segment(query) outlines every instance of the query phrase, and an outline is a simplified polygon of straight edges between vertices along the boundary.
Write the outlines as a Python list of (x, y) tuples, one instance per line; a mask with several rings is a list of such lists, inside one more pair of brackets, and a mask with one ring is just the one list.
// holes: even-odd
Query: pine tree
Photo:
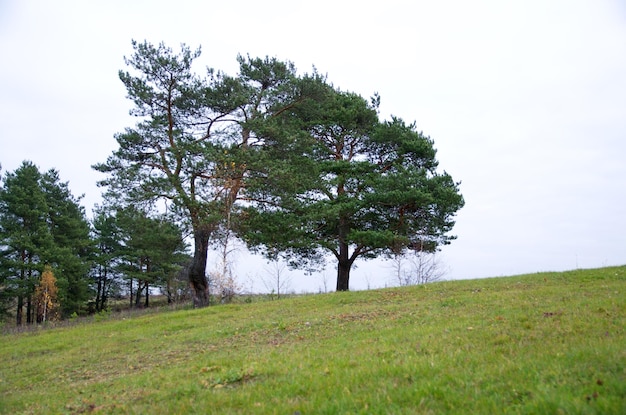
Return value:
[(179, 227), (162, 216), (153, 218), (146, 213), (134, 208), (117, 210), (115, 219), (121, 243), (116, 255), (122, 265), (119, 268), (129, 282), (130, 300), (131, 307), (142, 307), (141, 299), (145, 299), (142, 306), (149, 307), (150, 289), (159, 287), (166, 290), (171, 277), (179, 272), (183, 262), (189, 262), (189, 257), (185, 252), (187, 247), (183, 240), (182, 232)]
[[(369, 102), (355, 94), (338, 91), (329, 86), (326, 98), (284, 116), (299, 119), (302, 130), (311, 138), (311, 146), (291, 156), (303, 158), (300, 162), (285, 167), (281, 162), (289, 157), (266, 157), (267, 177), (274, 180), (259, 181), (259, 188), (248, 187), (247, 192), (256, 194), (247, 210), (247, 242), (272, 258), (280, 251), (290, 258), (291, 264), (300, 267), (318, 263), (325, 254), (332, 254), (337, 262), (337, 291), (349, 290), (350, 272), (356, 259), (368, 259), (413, 250), (433, 252), (440, 246), (450, 243), (455, 237), (448, 235), (455, 223), (455, 213), (465, 204), (457, 185), (447, 173), (439, 171), (433, 140), (395, 116), (389, 121), (380, 121), (377, 112), (379, 100), (377, 95)], [(279, 154), (290, 147), (266, 139), (264, 150)]]
[(57, 172), (53, 169), (42, 175), (37, 166), (26, 160), (15, 172), (6, 172), (0, 191), (0, 307), (6, 312), (10, 307), (15, 307), (16, 324), (34, 323), (36, 311), (33, 300), (36, 286), (44, 270), (44, 264), (50, 264), (57, 272), (58, 279), (57, 283), (59, 300), (66, 314), (82, 310), (90, 295), (88, 275), (91, 246), (88, 223), (85, 218), (83, 210), (69, 190), (67, 183), (61, 183)]
[(292, 63), (279, 62), (276, 58), (255, 59), (239, 56), (240, 72), (235, 78), (209, 68), (207, 79), (198, 77), (191, 70), (192, 63), (200, 54), (200, 49), (193, 51), (184, 44), (178, 54), (162, 43), (157, 46), (147, 43), (132, 42), (136, 53), (126, 60), (130, 72), (120, 71), (120, 79), (125, 84), (128, 96), (135, 104), (131, 114), (139, 118), (136, 126), (116, 135), (119, 147), (105, 162), (95, 165), (95, 169), (109, 176), (98, 184), (108, 187), (108, 198), (116, 199), (123, 205), (151, 204), (158, 200), (166, 200), (171, 213), (177, 214), (179, 223), (187, 226), (193, 236), (194, 244), (193, 259), (188, 268), (189, 281), (194, 293), (194, 304), (199, 307), (208, 305), (207, 255), (210, 244), (246, 188), (245, 180), (251, 173), (249, 168), (252, 155), (263, 143), (263, 138), (255, 133), (266, 121), (277, 117), (305, 99), (306, 92), (301, 86)]
[(93, 296), (90, 287), (89, 271), (91, 267), (95, 247), (90, 234), (90, 227), (83, 208), (80, 204), (80, 198), (74, 197), (69, 189), (68, 183), (61, 182), (58, 171), (51, 169), (42, 175), (41, 186), (45, 195), (48, 211), (47, 220), (54, 242), (51, 259), (58, 271), (58, 281), (63, 314), (67, 315), (84, 310), (86, 302)]
[(16, 324), (21, 325), (24, 321), (24, 307), (26, 307), (26, 323), (33, 323), (32, 295), (44, 263), (50, 259), (54, 243), (47, 221), (48, 211), (45, 194), (40, 186), (41, 175), (37, 167), (30, 162), (24, 162), (15, 172), (7, 172), (0, 190), (0, 284), (1, 300), (5, 310), (15, 305)]
[(96, 247), (94, 254), (94, 261), (92, 271), (93, 284), (96, 294), (94, 305), (94, 311), (98, 312), (106, 309), (109, 297), (119, 289), (119, 284), (122, 280), (119, 268), (121, 259), (120, 257), (122, 249), (122, 232), (117, 223), (115, 216), (111, 214), (104, 209), (98, 208), (92, 221), (93, 233), (93, 237)]

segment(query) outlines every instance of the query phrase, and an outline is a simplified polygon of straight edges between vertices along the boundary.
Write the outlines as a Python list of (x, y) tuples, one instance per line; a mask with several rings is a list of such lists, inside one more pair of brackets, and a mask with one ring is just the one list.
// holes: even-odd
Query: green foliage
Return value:
[[(25, 162), (14, 172), (6, 172), (0, 191), (0, 297), (2, 309), (5, 313), (14, 300), (18, 302), (16, 312), (17, 324), (22, 324), (23, 308), (27, 299), (32, 293), (44, 264), (48, 259), (53, 246), (53, 241), (51, 233), (46, 221), (48, 212), (47, 208), (46, 197), (40, 185), (42, 179), (41, 174), (36, 166), (29, 162)], [(31, 317), (29, 313), (26, 319), (29, 323)]]
[(95, 314), (94, 313), (93, 319), (94, 317), (94, 322), (99, 322), (107, 320), (111, 317), (111, 313), (110, 310), (106, 309), (102, 310), (101, 310)]
[(147, 42), (133, 42), (134, 54), (125, 61), (132, 72), (120, 71), (120, 76), (135, 107), (130, 113), (138, 117), (137, 125), (116, 136), (119, 147), (104, 163), (94, 165), (95, 169), (109, 176), (99, 183), (108, 188), (108, 197), (122, 205), (149, 205), (158, 200), (166, 200), (170, 211), (177, 215), (178, 221), (194, 233), (194, 258), (189, 269), (189, 278), (194, 290), (194, 300), (197, 305), (208, 305), (208, 284), (205, 273), (207, 252), (210, 241), (216, 231), (231, 224), (230, 217), (242, 189), (251, 157), (263, 140), (253, 131), (300, 99), (303, 91), (297, 86), (293, 65), (272, 58), (258, 59), (239, 56), (240, 72), (235, 78), (209, 68), (206, 78), (195, 75), (191, 69), (193, 60), (199, 56), (200, 50), (192, 51), (184, 44), (178, 54), (163, 44), (155, 46)]
[(129, 286), (130, 296), (134, 298), (134, 305), (141, 306), (140, 300), (143, 295), (145, 299), (144, 305), (148, 306), (150, 289), (159, 288), (173, 300), (175, 287), (174, 281), (189, 261), (186, 244), (180, 227), (164, 215), (151, 216), (146, 212), (133, 207), (125, 208), (99, 208), (93, 221), (95, 241), (97, 245), (94, 268), (92, 272), (97, 292), (93, 310), (97, 312), (107, 309), (110, 296), (122, 291), (122, 285)]
[(91, 263), (94, 246), (92, 242), (90, 226), (85, 214), (84, 209), (80, 204), (80, 198), (76, 198), (71, 194), (67, 183), (60, 182), (59, 173), (55, 170), (50, 170), (42, 176), (41, 185), (45, 193), (48, 211), (48, 225), (54, 241), (54, 248), (51, 252), (50, 262), (55, 264), (55, 271), (60, 289), (59, 298), (64, 316), (76, 311), (84, 311), (85, 304), (92, 294), (88, 273), (91, 267)]
[(116, 219), (122, 244), (117, 252), (125, 278), (136, 280), (138, 284), (135, 305), (139, 305), (141, 291), (145, 290), (146, 306), (148, 306), (149, 287), (166, 287), (173, 275), (179, 272), (183, 264), (187, 262), (186, 245), (183, 240), (182, 232), (177, 225), (163, 217), (151, 218), (144, 212), (129, 207), (116, 212)]
[[(131, 205), (146, 206), (158, 200), (167, 200), (173, 212), (179, 215), (181, 222), (192, 228), (196, 245), (194, 263), (190, 270), (190, 281), (194, 286), (199, 304), (206, 303), (207, 282), (204, 273), (209, 236), (220, 216), (216, 214), (218, 193), (211, 180), (216, 169), (215, 154), (219, 154), (219, 147), (213, 138), (211, 126), (229, 113), (205, 108), (202, 103), (211, 100), (213, 95), (206, 81), (193, 74), (191, 68), (194, 59), (199, 56), (201, 50), (192, 51), (184, 44), (178, 54), (163, 44), (155, 46), (147, 42), (140, 43), (133, 41), (134, 53), (126, 62), (132, 72), (120, 71), (119, 75), (127, 90), (128, 97), (135, 103), (131, 114), (138, 118), (136, 126), (116, 135), (119, 148), (104, 162), (93, 167), (109, 176), (98, 184), (108, 187), (107, 198), (118, 204), (126, 206)], [(222, 78), (218, 73), (215, 78), (217, 83)]]
[(158, 200), (166, 200), (168, 208), (194, 235), (194, 258), (188, 270), (196, 305), (208, 304), (208, 284), (205, 273), (208, 245), (220, 235), (235, 231), (252, 247), (273, 258), (280, 254), (291, 257), (293, 266), (311, 269), (319, 265), (326, 254), (331, 253), (338, 262), (337, 290), (348, 290), (350, 268), (356, 259), (389, 255), (416, 248), (434, 250), (455, 238), (449, 234), (454, 224), (454, 216), (464, 203), (456, 182), (447, 174), (439, 172), (432, 140), (397, 118), (382, 123), (378, 117), (379, 96), (366, 101), (361, 96), (336, 89), (318, 74), (298, 76), (293, 65), (273, 58), (238, 57), (239, 73), (233, 77), (210, 68), (204, 78), (192, 72), (192, 63), (201, 53), (182, 44), (179, 54), (161, 43), (157, 46), (133, 41), (134, 54), (125, 60), (130, 72), (120, 71), (120, 77), (134, 106), (131, 114), (139, 118), (135, 126), (116, 136), (119, 147), (105, 162), (93, 167), (109, 176), (99, 183), (108, 188), (108, 197), (123, 206), (134, 205), (150, 206)]
[(54, 269), (59, 289), (59, 299), (63, 312), (67, 314), (80, 310), (90, 295), (89, 284), (87, 277), (92, 246), (89, 233), (89, 226), (78, 198), (74, 197), (69, 190), (67, 183), (60, 182), (58, 172), (53, 169), (42, 175), (34, 164), (25, 161), (16, 171), (6, 173), (0, 193), (0, 285), (1, 289), (0, 300), (5, 309), (14, 299), (16, 303), (16, 323), (22, 324), (23, 307), (26, 306), (26, 322), (32, 323), (34, 310), (32, 296), (45, 264), (50, 264)]
[(103, 311), (107, 308), (109, 298), (119, 292), (119, 283), (121, 279), (121, 274), (119, 267), (121, 261), (122, 243), (122, 232), (117, 223), (115, 216), (110, 214), (104, 208), (98, 208), (95, 213), (92, 222), (92, 236), (95, 244), (94, 255), (94, 266), (91, 273), (96, 294), (93, 306), (95, 312)]
[[(248, 206), (246, 213), (247, 227), (244, 239), (253, 247), (272, 257), (281, 252), (292, 258), (292, 264), (301, 267), (311, 266), (328, 252), (336, 258), (338, 266), (337, 290), (347, 290), (350, 270), (356, 258), (370, 258), (402, 252), (407, 249), (426, 248), (433, 251), (455, 238), (449, 234), (454, 224), (454, 216), (464, 203), (457, 185), (448, 174), (439, 172), (432, 140), (397, 118), (383, 122), (378, 121), (376, 98), (370, 104), (356, 94), (337, 91), (327, 85), (322, 96), (284, 115), (286, 123), (307, 136), (290, 157), (265, 157), (268, 180), (258, 182), (258, 187), (247, 188), (256, 203)], [(277, 141), (267, 140), (265, 150), (270, 154), (282, 154), (275, 147), (284, 148), (279, 133)]]
[(626, 341), (626, 267), (497, 278), (436, 283), (403, 288), (295, 297), (282, 300), (220, 306), (209, 309), (177, 311), (105, 320), (76, 326), (0, 337), (0, 412), (5, 413), (231, 413), (327, 413), (406, 414), (422, 413), (525, 414), (550, 413), (619, 414), (625, 411), (626, 358), (623, 347)]

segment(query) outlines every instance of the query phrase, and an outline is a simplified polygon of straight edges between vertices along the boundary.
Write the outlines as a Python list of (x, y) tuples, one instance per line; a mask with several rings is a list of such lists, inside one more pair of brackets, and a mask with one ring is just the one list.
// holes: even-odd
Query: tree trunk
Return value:
[(99, 312), (105, 309), (106, 303), (106, 299), (107, 297), (106, 292), (108, 288), (107, 282), (108, 272), (107, 267), (100, 265), (98, 269), (97, 288), (97, 294), (95, 302), (95, 311)]
[(134, 301), (133, 292), (133, 278), (130, 278), (129, 281), (129, 292), (130, 303), (129, 305), (131, 309), (133, 306), (133, 299)]
[(100, 303), (100, 309), (96, 311), (102, 311), (106, 309), (108, 297), (107, 292), (108, 288), (106, 285), (106, 281), (104, 284), (101, 300)]
[(172, 296), (172, 292), (170, 280), (168, 278), (166, 285), (166, 290), (167, 300), (168, 304), (171, 304), (173, 301)]
[[(31, 283), (33, 280), (33, 272), (32, 268), (28, 270), (27, 280), (28, 282), (28, 287), (29, 293), (26, 299), (26, 310), (27, 324), (33, 324), (35, 320), (34, 317), (34, 311), (32, 299), (32, 291)], [(29, 263), (33, 261), (29, 258)]]
[[(337, 282), (336, 291), (349, 291), (349, 276), (352, 263), (349, 257), (349, 247), (346, 241), (349, 230), (349, 227), (347, 219), (342, 217), (339, 222), (339, 245), (337, 273)], [(339, 189), (340, 194), (344, 192), (342, 184)]]
[(145, 308), (148, 308), (149, 306), (149, 285), (147, 281), (145, 284), (145, 300), (144, 304)]
[(196, 308), (208, 306), (209, 302), (208, 281), (206, 277), (206, 271), (207, 259), (210, 231), (206, 228), (196, 228), (194, 231), (194, 256), (191, 264), (189, 268), (189, 272), (188, 276), (191, 287), (193, 291), (193, 303)]
[(96, 311), (102, 311), (106, 309), (107, 301), (108, 297), (107, 292), (109, 289), (109, 285), (107, 281), (106, 273), (105, 271), (105, 275), (101, 282), (100, 295), (100, 300), (98, 305), (97, 303)]
[[(23, 311), (24, 299), (22, 293), (18, 294), (16, 313), (16, 325), (18, 326), (22, 325), (23, 321)], [(25, 279), (26, 279), (25, 268), (20, 271), (20, 285), (23, 286)], [(27, 256), (26, 252), (22, 250), (21, 257), (22, 265), (25, 265)]]
[(339, 261), (337, 269), (338, 270), (337, 277), (337, 284), (336, 291), (349, 291), (349, 280), (351, 265), (350, 261)]
[(352, 263), (349, 258), (348, 253), (349, 248), (346, 242), (340, 239), (339, 248), (339, 253), (337, 271), (337, 284), (336, 291), (349, 291), (349, 281), (350, 271)]
[(100, 274), (97, 279), (97, 287), (95, 303), (95, 311), (97, 312), (101, 311), (101, 301), (103, 288), (103, 284), (102, 279), (101, 272), (100, 270)]
[(18, 326), (22, 325), (23, 313), (23, 297), (22, 295), (18, 295), (17, 307), (16, 312), (16, 325)]
[(32, 305), (32, 297), (29, 295), (27, 298), (27, 304), (26, 308), (27, 312), (27, 324), (33, 324), (34, 320), (33, 318), (34, 314), (34, 311)]
[(143, 289), (142, 282), (143, 281), (139, 280), (138, 279), (136, 292), (135, 299), (135, 308), (139, 308), (141, 304), (141, 293)]

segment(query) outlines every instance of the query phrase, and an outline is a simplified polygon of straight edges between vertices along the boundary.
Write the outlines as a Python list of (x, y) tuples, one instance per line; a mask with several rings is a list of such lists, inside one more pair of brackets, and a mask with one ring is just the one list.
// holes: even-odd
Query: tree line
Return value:
[[(133, 104), (131, 112), (137, 123), (114, 136), (119, 147), (103, 162), (92, 167), (105, 175), (98, 184), (103, 187), (109, 211), (123, 212), (136, 209), (127, 215), (143, 214), (150, 220), (161, 215), (181, 232), (188, 232), (192, 241), (190, 261), (184, 272), (192, 290), (194, 305), (201, 307), (209, 303), (209, 282), (206, 275), (208, 250), (226, 236), (238, 237), (253, 251), (272, 259), (285, 258), (290, 267), (312, 271), (320, 268), (329, 257), (337, 262), (336, 290), (349, 290), (350, 271), (355, 260), (397, 255), (409, 251), (432, 252), (453, 240), (454, 215), (464, 204), (457, 182), (438, 166), (433, 140), (399, 118), (380, 120), (378, 94), (366, 99), (355, 93), (340, 90), (315, 70), (300, 76), (292, 63), (272, 58), (238, 56), (239, 70), (235, 76), (208, 67), (200, 76), (191, 69), (201, 50), (182, 45), (178, 53), (166, 45), (132, 41), (134, 53), (125, 59), (127, 68), (118, 73)], [(139, 261), (133, 273), (152, 273), (152, 265)], [(128, 234), (133, 237), (143, 229), (140, 225)], [(144, 280), (136, 286), (137, 290), (152, 283)], [(108, 273), (107, 264), (102, 264), (99, 272)]]
[(181, 229), (165, 217), (150, 217), (145, 212), (132, 208), (101, 208), (96, 211), (92, 220), (88, 220), (79, 198), (72, 195), (66, 183), (60, 181), (59, 173), (53, 169), (43, 173), (32, 162), (26, 161), (14, 171), (6, 173), (2, 178), (0, 189), (0, 315), (13, 314), (17, 325), (47, 321), (72, 315), (105, 310), (110, 298), (123, 292), (130, 295), (132, 306), (148, 306), (151, 288), (159, 288), (170, 297), (176, 296), (175, 280), (188, 259)]

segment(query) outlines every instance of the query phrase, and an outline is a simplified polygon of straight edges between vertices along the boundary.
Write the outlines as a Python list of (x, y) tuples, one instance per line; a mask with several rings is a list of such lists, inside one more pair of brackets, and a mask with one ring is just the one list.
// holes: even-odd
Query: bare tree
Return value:
[(328, 284), (329, 278), (325, 271), (325, 269), (323, 272), (319, 274), (321, 278), (322, 287), (321, 285), (319, 288), (319, 293), (327, 293), (328, 291)]
[(242, 292), (242, 288), (234, 275), (230, 271), (226, 274), (221, 274), (223, 273), (213, 271), (209, 273), (210, 282), (209, 283), (210, 289), (215, 297), (218, 298), (221, 303), (230, 303), (234, 297)]
[(260, 277), (265, 287), (270, 293), (275, 294), (278, 299), (280, 298), (281, 294), (285, 294), (290, 288), (292, 277), (289, 273), (285, 262), (277, 259), (267, 263), (269, 264), (265, 267), (266, 277)]
[(442, 269), (439, 259), (434, 252), (429, 252), (421, 250), (416, 250), (409, 253), (404, 252), (393, 256), (391, 260), (392, 264), (394, 282), (401, 286), (415, 285), (424, 284), (441, 280), (445, 274), (445, 270)]
[(234, 275), (233, 270), (232, 257), (239, 249), (238, 242), (231, 228), (231, 223), (232, 205), (228, 205), (226, 212), (226, 222), (224, 227), (218, 235), (219, 262), (215, 270), (209, 273), (209, 289), (216, 298), (220, 298), (221, 303), (230, 303), (234, 297), (242, 292), (243, 288)]

